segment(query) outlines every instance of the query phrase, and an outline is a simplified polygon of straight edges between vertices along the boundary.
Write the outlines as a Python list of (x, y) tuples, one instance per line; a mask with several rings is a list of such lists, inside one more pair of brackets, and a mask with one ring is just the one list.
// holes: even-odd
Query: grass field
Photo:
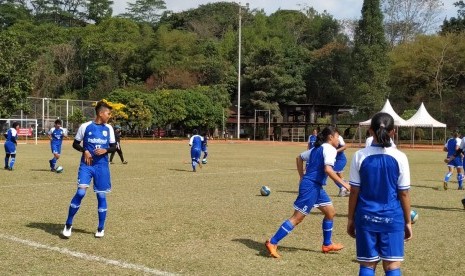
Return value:
[[(337, 188), (332, 182), (328, 183), (327, 190), (338, 213), (335, 222), (333, 241), (345, 243), (346, 248), (336, 254), (321, 254), (321, 215), (317, 209), (280, 244), (281, 259), (269, 259), (263, 244), (292, 213), (292, 204), (297, 195), (298, 177), (295, 167), (295, 158), (306, 146), (302, 143), (290, 144), (230, 143), (211, 141), (209, 145), (209, 163), (195, 173), (191, 172), (187, 142), (123, 142), (123, 148), (128, 165), (118, 163), (111, 165), (113, 190), (108, 197), (109, 208), (104, 239), (94, 239), (97, 222), (96, 196), (89, 190), (74, 221), (73, 234), (69, 240), (61, 239), (59, 235), (65, 221), (70, 200), (74, 194), (79, 155), (67, 141), (59, 164), (66, 168), (63, 174), (48, 172), (48, 160), (51, 156), (48, 144), (30, 145), (19, 145), (17, 163), (14, 171), (0, 171), (0, 275), (141, 275), (145, 274), (226, 275), (358, 275), (358, 265), (355, 261), (355, 243), (345, 232), (347, 215), (347, 198), (337, 198)], [(465, 192), (457, 190), (455, 181), (451, 182), (447, 191), (438, 190), (446, 169), (442, 161), (444, 154), (438, 150), (405, 150), (410, 162), (412, 177), (412, 208), (418, 211), (420, 218), (414, 226), (414, 237), (406, 246), (406, 259), (402, 268), (405, 275), (464, 275), (465, 242), (463, 238), (465, 227), (465, 213), (460, 202)], [(270, 186), (272, 192), (269, 197), (260, 196), (259, 190), (262, 185)], [(355, 149), (349, 149), (347, 153), (350, 160)], [(379, 267), (377, 275), (384, 275)]]

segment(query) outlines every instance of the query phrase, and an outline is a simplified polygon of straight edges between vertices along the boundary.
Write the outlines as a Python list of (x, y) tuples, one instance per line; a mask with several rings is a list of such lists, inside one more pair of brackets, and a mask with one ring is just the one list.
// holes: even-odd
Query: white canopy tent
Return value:
[[(398, 130), (398, 127), (402, 127), (411, 126), (395, 112), (391, 105), (389, 100), (387, 99), (383, 108), (378, 112), (382, 112), (390, 114), (393, 118), (394, 120), (394, 124), (397, 128)], [(361, 127), (364, 126), (368, 126), (368, 128), (371, 124), (371, 119), (359, 123), (359, 141), (361, 145), (361, 136), (362, 138), (361, 131)]]
[(447, 125), (438, 121), (431, 116), (426, 109), (423, 103), (424, 102), (422, 102), (420, 107), (416, 113), (408, 120), (406, 122), (408, 125), (412, 127), (412, 147), (414, 144), (414, 138), (415, 128), (418, 127), (431, 127), (431, 143), (433, 146), (433, 128), (444, 128), (445, 136), (445, 140), (446, 138), (447, 133), (446, 129)]

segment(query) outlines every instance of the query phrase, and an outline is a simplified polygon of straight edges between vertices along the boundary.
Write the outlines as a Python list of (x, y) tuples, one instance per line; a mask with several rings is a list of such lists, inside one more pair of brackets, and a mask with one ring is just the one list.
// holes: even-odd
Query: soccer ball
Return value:
[(418, 213), (414, 210), (411, 210), (411, 221), (413, 225), (416, 221), (417, 221), (419, 217)]
[(265, 186), (262, 186), (260, 190), (260, 194), (263, 196), (269, 196), (271, 192), (272, 191), (268, 188), (270, 187)]
[(204, 159), (200, 162), (202, 162), (202, 164), (207, 164), (207, 159)]
[(62, 173), (64, 169), (63, 168), (62, 166), (58, 166), (56, 169), (56, 173)]

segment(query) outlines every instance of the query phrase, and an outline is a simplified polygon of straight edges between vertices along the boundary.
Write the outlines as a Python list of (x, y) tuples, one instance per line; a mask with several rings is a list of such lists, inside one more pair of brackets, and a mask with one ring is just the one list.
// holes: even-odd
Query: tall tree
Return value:
[(154, 25), (159, 21), (162, 15), (161, 11), (166, 9), (165, 1), (161, 0), (136, 0), (135, 3), (128, 3), (127, 13), (120, 15), (123, 17), (129, 18), (139, 23), (148, 23)]
[(388, 46), (385, 38), (383, 26), (383, 17), (381, 12), (379, 0), (364, 0), (362, 8), (362, 17), (357, 26), (354, 39), (353, 62), (353, 70), (352, 86), (354, 93), (354, 105), (358, 106), (361, 112), (368, 114), (380, 108), (385, 99), (388, 94), (387, 82), (389, 73), (388, 70), (389, 66), (387, 54)]
[(461, 32), (465, 30), (465, 5), (464, 1), (459, 1), (454, 3), (454, 6), (458, 8), (457, 15), (457, 17), (451, 17), (450, 19), (446, 19), (443, 21), (443, 25), (441, 27), (441, 34), (445, 34), (451, 32)]
[(87, 5), (87, 18), (94, 21), (97, 25), (98, 24), (103, 20), (111, 17), (113, 11), (111, 7), (112, 6), (114, 2), (109, 0), (88, 0)]
[(381, 0), (384, 19), (386, 35), (390, 45), (393, 46), (403, 42), (410, 41), (417, 35), (431, 32), (438, 22), (438, 18), (441, 12), (441, 8), (443, 4), (441, 0)]

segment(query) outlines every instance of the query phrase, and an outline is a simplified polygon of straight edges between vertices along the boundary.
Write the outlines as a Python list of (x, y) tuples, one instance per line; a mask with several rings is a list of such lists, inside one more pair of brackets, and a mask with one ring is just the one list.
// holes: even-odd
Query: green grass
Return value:
[[(51, 156), (48, 144), (30, 145), (19, 145), (17, 163), (14, 172), (0, 170), (0, 269), (2, 275), (142, 275), (143, 272), (57, 252), (68, 250), (150, 268), (154, 270), (190, 275), (356, 275), (359, 271), (355, 260), (355, 242), (346, 234), (347, 198), (338, 198), (336, 185), (328, 181), (327, 190), (338, 213), (335, 221), (333, 241), (345, 243), (346, 248), (337, 254), (321, 254), (321, 214), (316, 209), (279, 246), (283, 259), (269, 259), (263, 244), (293, 212), (292, 205), (297, 195), (298, 177), (295, 167), (295, 157), (306, 148), (304, 144), (219, 143), (211, 140), (209, 162), (195, 174), (191, 172), (187, 142), (154, 142), (140, 143), (123, 141), (123, 149), (129, 165), (111, 164), (113, 191), (108, 197), (109, 209), (104, 239), (93, 238), (97, 223), (96, 197), (89, 189), (74, 222), (73, 236), (68, 240), (60, 239), (59, 234), (65, 221), (70, 200), (74, 194), (79, 157), (79, 153), (73, 150), (69, 142), (65, 146), (59, 164), (65, 168), (64, 174), (56, 174), (48, 171), (48, 160)], [(411, 195), (413, 208), (419, 212), (419, 220), (414, 226), (414, 237), (406, 246), (406, 259), (402, 266), (405, 275), (461, 275), (465, 269), (462, 259), (465, 254), (463, 235), (465, 215), (460, 202), (465, 193), (456, 189), (456, 182), (452, 181), (448, 191), (437, 190), (447, 169), (442, 161), (444, 154), (437, 150), (405, 150), (410, 160), (412, 183)], [(272, 191), (269, 197), (260, 196), (261, 185), (268, 185)], [(34, 248), (32, 243), (44, 244), (47, 248)], [(349, 149), (349, 160), (355, 149)], [(379, 266), (378, 275), (383, 275)]]

